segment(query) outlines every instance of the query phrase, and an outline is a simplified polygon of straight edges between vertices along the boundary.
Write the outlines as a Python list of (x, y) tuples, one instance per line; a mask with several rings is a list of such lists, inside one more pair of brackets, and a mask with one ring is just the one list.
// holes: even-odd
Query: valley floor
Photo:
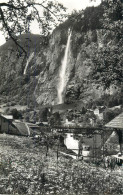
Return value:
[(47, 146), (38, 144), (36, 141), (28, 137), (21, 137), (10, 135), (0, 134), (0, 194), (29, 194), (33, 195), (38, 194), (47, 195), (45, 194), (71, 195), (78, 194), (76, 195), (93, 194), (109, 194), (113, 195), (119, 194), (123, 194), (123, 177), (122, 179), (123, 171), (122, 167), (120, 170), (118, 168), (112, 171), (109, 169), (106, 170), (102, 168), (96, 167), (79, 160), (75, 160), (71, 158), (65, 157), (62, 153), (57, 151), (55, 146), (50, 147), (47, 154)]

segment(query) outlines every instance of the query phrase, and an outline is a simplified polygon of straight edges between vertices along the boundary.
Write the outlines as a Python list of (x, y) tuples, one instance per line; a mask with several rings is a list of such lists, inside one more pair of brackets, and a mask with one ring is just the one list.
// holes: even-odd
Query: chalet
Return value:
[(38, 125), (30, 123), (28, 123), (18, 120), (14, 120), (12, 115), (5, 115), (1, 114), (0, 117), (0, 133), (12, 134), (14, 135), (29, 136), (34, 136), (32, 135), (40, 134), (40, 129)]
[(28, 123), (18, 120), (16, 120), (12, 122), (11, 129), (11, 134), (25, 136), (33, 136), (37, 134), (40, 134), (40, 129), (38, 125), (32, 123)]
[(14, 120), (16, 121), (13, 121), (11, 125), (11, 129), (10, 134), (18, 135), (25, 136), (30, 136), (30, 131), (28, 127), (25, 122), (23, 122), (19, 120)]
[(108, 144), (108, 145), (112, 145), (112, 147), (117, 144), (118, 146), (119, 144), (120, 153), (119, 153), (116, 155), (115, 156), (113, 155), (116, 159), (122, 160), (123, 163), (123, 113), (120, 114), (104, 126), (108, 128), (108, 129), (112, 129), (113, 133), (112, 131), (112, 134), (109, 139)]
[(10, 126), (13, 120), (13, 116), (11, 115), (5, 115), (1, 114), (0, 117), (0, 133), (9, 133), (10, 131)]

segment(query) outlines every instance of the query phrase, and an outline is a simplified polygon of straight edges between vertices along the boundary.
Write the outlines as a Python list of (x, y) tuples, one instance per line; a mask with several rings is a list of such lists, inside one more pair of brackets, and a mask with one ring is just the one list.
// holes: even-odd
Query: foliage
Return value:
[(84, 10), (77, 12), (78, 11), (73, 11), (73, 12), (63, 24), (60, 24), (58, 28), (60, 29), (64, 29), (71, 28), (73, 30), (77, 32), (87, 32), (89, 30), (93, 30), (102, 28), (102, 24), (100, 20), (103, 16), (103, 14), (104, 10), (102, 5), (101, 5), (97, 7), (88, 7), (83, 11)]
[(48, 122), (51, 127), (56, 125), (60, 125), (61, 124), (61, 120), (59, 112), (55, 112), (55, 113), (51, 115), (48, 119)]
[[(84, 42), (87, 46), (92, 41), (97, 43), (98, 39), (97, 34), (95, 30), (102, 29), (103, 35), (104, 37), (109, 37), (109, 41), (108, 42), (108, 38), (106, 38), (105, 45), (103, 45), (102, 49), (101, 47), (96, 50), (92, 50), (92, 59), (91, 59), (94, 65), (94, 68), (92, 74), (94, 80), (96, 81), (98, 80), (100, 84), (104, 85), (106, 89), (107, 88), (113, 83), (117, 85), (121, 84), (122, 80), (122, 72), (123, 50), (123, 35), (122, 37), (123, 32), (122, 9), (123, 9), (122, 4), (121, 0), (116, 1), (104, 1), (97, 7), (89, 7), (84, 10), (80, 11), (79, 12), (75, 11), (71, 14), (65, 22), (58, 27), (61, 30), (71, 28), (73, 32), (72, 46), (71, 47), (73, 54), (74, 58), (76, 58), (79, 50), (81, 49), (81, 46)], [(86, 36), (82, 33), (89, 31), (90, 29), (93, 33), (93, 40), (86, 40)], [(81, 36), (77, 36), (77, 33), (81, 33)]]
[(48, 120), (48, 114), (49, 112), (47, 107), (43, 108), (40, 108), (39, 115), (40, 121), (47, 122)]
[(116, 106), (121, 105), (123, 104), (123, 101), (122, 96), (118, 96), (118, 94), (110, 96), (108, 101), (107, 104), (108, 107), (112, 107)]
[[(101, 83), (105, 84), (106, 89), (107, 88), (111, 85), (109, 84), (120, 84), (122, 81), (122, 65), (123, 57), (122, 53), (123, 47), (122, 43), (120, 46), (119, 44), (113, 47), (107, 46), (106, 46), (99, 50), (98, 54), (93, 55), (94, 68), (93, 73), (93, 79), (98, 80), (100, 80)], [(98, 73), (100, 74), (97, 74)]]
[(123, 17), (122, 13), (123, 3), (122, 5), (122, 0), (118, 0), (114, 1), (112, 0), (110, 1), (109, 1), (103, 4), (105, 12), (104, 11), (103, 18), (103, 25), (104, 29), (106, 29), (114, 32), (116, 37), (119, 39), (122, 39), (122, 32), (123, 24), (122, 17)]
[(103, 114), (104, 118), (104, 123), (107, 123), (113, 119), (119, 114), (121, 113), (121, 110), (119, 109), (112, 110), (108, 109), (106, 109)]
[(16, 109), (12, 109), (10, 113), (12, 116), (13, 114), (13, 118), (16, 119), (22, 119), (22, 114)]
[(0, 162), (0, 183), (1, 181), (0, 190), (1, 194), (30, 194), (28, 195), (37, 194), (42, 194), (40, 195), (49, 194), (64, 194), (68, 195), (70, 194), (74, 195), (79, 194), (102, 194), (102, 192), (114, 195), (118, 194), (122, 194), (122, 168), (121, 172), (117, 170), (104, 169), (96, 166), (90, 163), (85, 163), (82, 161), (69, 158), (65, 157), (58, 151), (56, 147), (50, 148), (46, 156), (47, 149), (46, 145), (36, 145), (35, 141), (28, 138), (13, 136), (8, 136), (2, 135), (0, 138), (1, 155)]
[(98, 53), (93, 53), (93, 61), (95, 68), (94, 66), (93, 74), (93, 78), (96, 80), (100, 80), (98, 81), (105, 85), (106, 89), (107, 88), (109, 87), (111, 83), (117, 84), (121, 84), (122, 80), (122, 65), (123, 57), (122, 53), (123, 49), (123, 39), (122, 35), (123, 31), (122, 10), (122, 2), (119, 0), (117, 1), (115, 1), (115, 3), (112, 1), (107, 1), (109, 2), (103, 4), (104, 10), (104, 12), (102, 20), (103, 29), (105, 29), (105, 36), (111, 35), (113, 40), (114, 40), (115, 46), (112, 47), (111, 39), (110, 41), (111, 42), (105, 45), (101, 48), (100, 49)]
[(82, 107), (81, 113), (84, 114), (86, 114), (87, 110), (85, 107)]
[(111, 108), (112, 107), (118, 106), (123, 104), (122, 95), (122, 91), (121, 93), (119, 92), (120, 93), (115, 94), (117, 93), (111, 95), (109, 94), (105, 94), (101, 96), (101, 97), (95, 100), (90, 100), (86, 106), (87, 108), (92, 109), (92, 108), (94, 109), (99, 106), (103, 106)]
[(44, 1), (43, 0), (35, 2), (34, 0), (29, 1), (27, 0), (10, 0), (6, 3), (0, 3), (0, 20), (2, 25), (1, 29), (5, 34), (7, 38), (7, 36), (12, 38), (16, 44), (16, 45), (20, 47), (23, 52), (26, 52), (17, 39), (16, 35), (22, 34), (22, 33), (26, 32), (30, 32), (30, 26), (32, 21), (38, 22), (41, 32), (41, 34), (47, 35), (52, 28), (57, 25), (57, 23), (62, 21), (63, 17), (65, 16), (64, 13), (65, 9), (62, 4), (48, 0)]

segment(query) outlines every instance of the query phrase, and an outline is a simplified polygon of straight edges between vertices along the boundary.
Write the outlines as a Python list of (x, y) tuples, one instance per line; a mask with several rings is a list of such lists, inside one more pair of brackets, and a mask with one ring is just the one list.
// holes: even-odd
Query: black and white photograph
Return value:
[(123, 0), (0, 0), (0, 195), (123, 195)]

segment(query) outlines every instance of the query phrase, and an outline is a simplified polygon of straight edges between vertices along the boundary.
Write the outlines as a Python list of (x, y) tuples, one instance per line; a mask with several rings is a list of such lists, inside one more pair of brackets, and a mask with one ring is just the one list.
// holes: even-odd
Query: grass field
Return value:
[[(122, 179), (123, 171), (122, 169), (110, 170), (106, 170), (100, 167), (96, 167), (79, 160), (74, 160), (74, 159), (63, 156), (62, 153), (58, 152), (57, 148), (55, 144), (47, 150), (47, 146), (45, 144), (39, 143), (32, 139), (27, 137), (21, 137), (3, 134), (0, 134), (0, 194), (32, 194), (30, 195), (39, 194), (45, 195), (47, 194), (72, 195), (79, 194), (77, 195), (88, 194), (109, 194), (114, 195), (119, 194), (123, 194), (123, 183)], [(62, 150), (60, 147), (58, 151)]]

